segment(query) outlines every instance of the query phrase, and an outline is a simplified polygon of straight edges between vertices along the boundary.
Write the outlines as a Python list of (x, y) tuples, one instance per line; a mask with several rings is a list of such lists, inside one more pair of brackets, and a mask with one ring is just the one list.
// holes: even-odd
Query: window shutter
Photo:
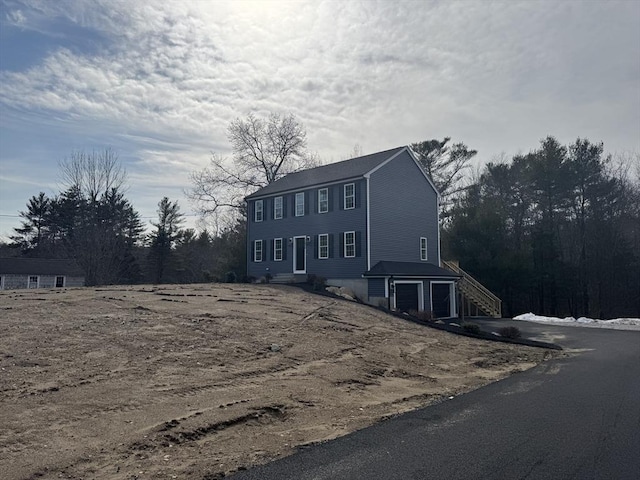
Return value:
[(338, 188), (338, 190), (339, 196), (338, 194), (339, 200), (339, 210), (344, 210), (344, 185), (340, 185)]
[(341, 232), (339, 238), (339, 257), (343, 258), (344, 256), (344, 234), (345, 233)]
[(362, 255), (361, 242), (362, 235), (360, 231), (356, 231), (355, 234), (355, 253), (356, 257), (360, 257)]
[(282, 245), (282, 258), (283, 262), (287, 257), (286, 253), (287, 254), (288, 239), (287, 238), (283, 238)]
[(333, 234), (329, 234), (328, 239), (328, 254), (329, 258), (333, 258), (334, 256), (334, 236)]
[(254, 262), (255, 262), (255, 245), (256, 241), (252, 241), (254, 242), (251, 242), (251, 261)]
[(266, 221), (272, 219), (272, 211), (270, 217), (270, 209), (269, 207), (270, 203), (268, 199), (264, 199), (263, 202), (263, 220)]
[(319, 258), (318, 254), (319, 242), (319, 235), (314, 235), (313, 238), (313, 245), (314, 259), (318, 259)]
[(266, 240), (262, 240), (262, 255), (263, 261), (267, 261), (269, 257), (268, 256), (268, 241)]
[(286, 207), (287, 203), (286, 201), (287, 197), (288, 196), (284, 195), (282, 197), (282, 217), (285, 218), (287, 217), (287, 209)]
[(271, 244), (271, 248), (269, 260), (272, 261), (274, 261), (275, 251), (275, 239), (274, 239), (267, 243), (269, 243)]
[(334, 187), (330, 185), (327, 189), (328, 208), (328, 212), (332, 212), (333, 210), (333, 200), (334, 194), (333, 196)]
[(307, 215), (309, 214), (310, 208), (310, 199), (311, 195), (309, 193), (311, 192), (303, 192), (304, 204), (304, 214)]
[(358, 182), (354, 182), (354, 200), (355, 208), (360, 208), (361, 206), (360, 196), (361, 192), (360, 183)]

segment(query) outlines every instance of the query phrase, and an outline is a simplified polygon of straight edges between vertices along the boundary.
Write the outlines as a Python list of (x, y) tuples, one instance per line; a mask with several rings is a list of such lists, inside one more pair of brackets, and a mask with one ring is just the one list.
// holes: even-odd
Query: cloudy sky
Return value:
[(178, 201), (186, 214), (192, 210), (182, 191), (189, 187), (188, 172), (207, 166), (211, 153), (229, 154), (226, 130), (230, 120), (250, 114), (294, 113), (307, 128), (309, 149), (326, 162), (345, 159), (357, 143), (365, 154), (417, 141), (448, 136), (478, 150), (477, 163), (536, 148), (540, 139), (550, 134), (567, 144), (580, 137), (603, 142), (608, 153), (640, 152), (640, 1), (624, 1), (355, 1), (56, 0), (0, 0), (0, 237), (7, 238), (29, 198), (41, 191), (53, 196), (59, 189), (58, 163), (74, 151), (114, 148), (129, 173), (128, 197), (146, 221), (155, 217), (156, 204), (164, 195)]

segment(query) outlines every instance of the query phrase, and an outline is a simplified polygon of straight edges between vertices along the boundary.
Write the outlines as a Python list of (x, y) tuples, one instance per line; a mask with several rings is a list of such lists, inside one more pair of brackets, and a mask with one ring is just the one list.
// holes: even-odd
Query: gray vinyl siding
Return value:
[(368, 278), (368, 297), (385, 297), (385, 284), (387, 280), (383, 278)]
[(371, 174), (369, 186), (370, 190), (370, 224), (371, 267), (379, 261), (392, 261), (421, 262), (420, 253), (420, 237), (427, 237), (428, 262), (439, 266), (437, 194), (408, 153), (404, 152)]
[[(329, 211), (325, 213), (318, 213), (318, 188), (310, 188), (302, 190), (305, 194), (305, 216), (295, 217), (295, 194), (300, 191), (282, 194), (283, 202), (284, 218), (273, 220), (273, 198), (278, 195), (263, 198), (265, 216), (263, 222), (254, 222), (254, 215), (250, 216), (248, 227), (248, 275), (258, 278), (263, 277), (268, 271), (272, 276), (281, 273), (292, 273), (294, 258), (293, 245), (288, 239), (298, 236), (310, 236), (310, 241), (307, 245), (307, 256), (306, 273), (318, 275), (327, 278), (359, 278), (367, 270), (366, 241), (366, 181), (363, 179), (354, 181), (339, 183), (321, 187), (328, 188), (329, 198)], [(354, 231), (360, 243), (355, 248), (360, 255), (353, 258), (344, 258), (340, 256), (341, 237), (344, 231)], [(349, 210), (343, 210), (343, 187), (344, 183), (356, 183), (356, 208)], [(330, 249), (331, 257), (327, 259), (319, 259), (317, 253), (317, 243), (319, 234), (330, 234)], [(263, 262), (252, 262), (252, 249), (254, 240), (265, 240), (266, 247), (263, 252)], [(283, 238), (283, 249), (284, 259), (280, 261), (273, 261), (273, 238)], [(254, 212), (255, 200), (249, 200), (249, 211)]]

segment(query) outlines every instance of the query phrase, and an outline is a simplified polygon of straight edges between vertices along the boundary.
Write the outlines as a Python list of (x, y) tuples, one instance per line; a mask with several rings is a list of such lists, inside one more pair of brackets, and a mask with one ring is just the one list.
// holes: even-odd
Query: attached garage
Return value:
[(456, 284), (460, 276), (450, 271), (429, 263), (418, 263), (381, 261), (363, 275), (369, 282), (369, 294), (368, 303), (384, 306), (399, 311), (429, 311), (437, 318), (457, 317), (457, 293)]

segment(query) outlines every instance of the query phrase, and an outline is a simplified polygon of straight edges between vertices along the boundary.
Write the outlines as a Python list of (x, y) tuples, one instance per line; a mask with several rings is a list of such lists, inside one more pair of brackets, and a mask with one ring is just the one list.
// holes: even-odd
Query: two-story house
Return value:
[(326, 278), (329, 285), (349, 287), (359, 298), (368, 303), (401, 310), (431, 311), (438, 317), (457, 316), (456, 287), (458, 275), (440, 267), (439, 210), (439, 195), (431, 181), (419, 165), (408, 146), (393, 149), (290, 174), (248, 196), (247, 254), (248, 275), (257, 278), (271, 277), (280, 281), (303, 281), (311, 274)]

